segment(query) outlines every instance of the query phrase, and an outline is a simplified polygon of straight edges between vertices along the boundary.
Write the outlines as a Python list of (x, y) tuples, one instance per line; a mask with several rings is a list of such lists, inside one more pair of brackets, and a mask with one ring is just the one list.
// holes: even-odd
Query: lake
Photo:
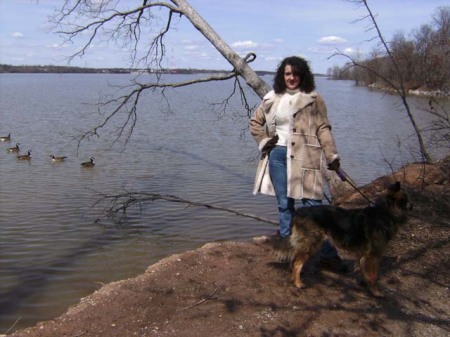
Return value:
[[(122, 140), (115, 142), (115, 133), (126, 116), (120, 116), (88, 142), (77, 143), (78, 136), (102, 121), (97, 112), (96, 103), (130, 82), (134, 75), (90, 74), (0, 74), (0, 137), (11, 133), (11, 142), (0, 142), (0, 333), (33, 325), (38, 321), (54, 318), (106, 283), (135, 276), (144, 272), (147, 267), (168, 255), (197, 248), (208, 242), (222, 240), (249, 240), (255, 236), (273, 234), (277, 226), (250, 218), (204, 208), (159, 200), (129, 211), (127, 223), (120, 225), (101, 217), (105, 206), (96, 202), (104, 195), (112, 195), (132, 191), (172, 195), (194, 202), (216, 205), (276, 221), (277, 215), (275, 198), (251, 194), (256, 169), (257, 147), (247, 128), (248, 117), (237, 96), (232, 98), (224, 113), (216, 103), (221, 102), (233, 91), (233, 81), (217, 82), (165, 91), (164, 98), (157, 91), (144, 94), (139, 108), (136, 126), (127, 144)], [(327, 103), (329, 116), (345, 170), (361, 186), (397, 167), (418, 159), (417, 140), (398, 97), (355, 86), (350, 81), (332, 81), (317, 77), (317, 88)], [(432, 117), (420, 108), (427, 100), (412, 97), (411, 101), (419, 126), (426, 126)], [(19, 142), (22, 154), (32, 150), (32, 160), (18, 161), (15, 154), (6, 151)], [(190, 79), (195, 75), (167, 75), (168, 80), (179, 81)], [(249, 105), (254, 107), (261, 100), (248, 90)], [(91, 170), (80, 166), (94, 156), (96, 165)], [(64, 162), (52, 162), (50, 156), (68, 156)], [(438, 159), (444, 153), (429, 150)], [(266, 75), (265, 79), (271, 84), (272, 78)]]

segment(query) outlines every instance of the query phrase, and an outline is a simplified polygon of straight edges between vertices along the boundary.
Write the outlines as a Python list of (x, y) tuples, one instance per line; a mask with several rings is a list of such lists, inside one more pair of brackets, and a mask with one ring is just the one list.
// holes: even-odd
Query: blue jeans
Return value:
[[(269, 171), (274, 188), (278, 204), (279, 218), (279, 231), (281, 237), (286, 237), (290, 235), (290, 228), (293, 214), (295, 211), (295, 199), (291, 198), (287, 196), (287, 148), (284, 146), (275, 146), (271, 151), (269, 155)], [(331, 245), (329, 241), (325, 241), (321, 248), (321, 256), (327, 258), (331, 258), (338, 255), (336, 249)], [(309, 207), (322, 205), (322, 200), (306, 199), (301, 199), (302, 203), (302, 207)]]
[(290, 235), (290, 226), (293, 214), (295, 210), (295, 200), (287, 196), (287, 162), (286, 158), (287, 150), (286, 146), (275, 146), (271, 151), (269, 155), (269, 170), (271, 178), (278, 204), (279, 218), (279, 229), (281, 237), (286, 237)]

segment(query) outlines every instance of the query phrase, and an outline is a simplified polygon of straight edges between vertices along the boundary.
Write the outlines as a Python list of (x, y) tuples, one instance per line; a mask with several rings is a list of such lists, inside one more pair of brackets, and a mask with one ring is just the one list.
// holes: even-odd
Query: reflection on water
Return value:
[[(92, 127), (99, 119), (93, 104), (113, 89), (107, 84), (127, 84), (131, 76), (126, 75), (50, 74), (0, 74), (0, 135), (11, 133), (11, 142), (0, 142), (0, 271), (2, 279), (0, 286), (0, 335), (19, 320), (15, 328), (24, 327), (57, 316), (104, 283), (135, 276), (164, 256), (198, 247), (207, 242), (218, 240), (247, 240), (253, 236), (275, 232), (273, 225), (219, 211), (158, 201), (131, 212), (126, 226), (118, 226), (106, 220), (94, 223), (103, 210), (101, 204), (93, 206), (100, 193), (113, 194), (126, 190), (175, 195), (196, 202), (214, 204), (276, 221), (275, 200), (265, 196), (252, 196), (251, 192), (256, 166), (256, 145), (248, 133), (242, 137), (242, 130), (247, 127), (247, 116), (237, 101), (232, 103), (229, 115), (219, 119), (210, 103), (220, 101), (232, 87), (231, 81), (180, 89), (166, 93), (171, 103), (172, 114), (158, 95), (149, 93), (141, 103), (137, 126), (125, 150), (121, 144), (111, 147), (111, 133), (117, 124), (100, 133), (102, 137), (83, 144), (79, 149), (73, 136)], [(351, 82), (336, 82), (318, 78), (318, 89), (326, 100), (334, 132), (346, 171), (361, 185), (389, 171), (388, 159), (396, 168), (411, 159), (410, 145), (416, 146), (410, 125), (397, 97), (354, 87)], [(32, 160), (20, 161), (7, 150), (19, 142), (22, 154), (32, 149)], [(91, 169), (82, 168), (80, 163), (95, 156), (96, 166)], [(63, 162), (51, 162), (50, 154), (69, 157)], [(423, 126), (429, 116), (422, 114), (418, 118)], [(260, 101), (252, 94), (253, 105)]]

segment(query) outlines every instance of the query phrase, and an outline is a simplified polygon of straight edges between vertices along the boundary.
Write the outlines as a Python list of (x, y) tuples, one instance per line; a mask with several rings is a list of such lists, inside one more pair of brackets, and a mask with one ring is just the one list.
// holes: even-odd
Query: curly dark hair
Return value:
[(278, 66), (274, 80), (273, 88), (276, 94), (284, 93), (286, 89), (286, 85), (284, 79), (284, 72), (286, 65), (290, 65), (292, 68), (295, 75), (300, 77), (300, 84), (299, 89), (303, 92), (308, 93), (312, 92), (315, 88), (315, 83), (314, 76), (311, 71), (308, 62), (304, 59), (300, 57), (295, 56), (291, 56), (284, 59)]

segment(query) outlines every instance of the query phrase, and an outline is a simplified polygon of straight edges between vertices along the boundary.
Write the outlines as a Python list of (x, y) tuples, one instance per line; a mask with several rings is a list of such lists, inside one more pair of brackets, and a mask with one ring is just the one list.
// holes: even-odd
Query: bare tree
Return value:
[[(400, 68), (399, 59), (395, 54), (384, 37), (375, 17), (369, 5), (367, 0), (349, 0), (347, 1), (366, 7), (368, 15), (358, 20), (363, 20), (368, 19), (371, 23), (371, 29), (375, 30), (376, 35), (382, 48), (385, 50), (387, 59), (391, 62), (392, 68), (396, 76), (396, 81), (392, 80), (388, 77), (379, 72), (379, 68), (375, 68), (363, 62), (360, 62), (350, 55), (337, 51), (333, 56), (343, 56), (349, 59), (351, 64), (355, 67), (362, 68), (379, 78), (399, 95), (405, 108), (407, 115), (416, 135), (423, 160), (427, 162), (432, 162), (432, 159), (427, 150), (420, 130), (411, 111), (408, 101), (404, 75)], [(403, 51), (399, 52), (400, 56)]]
[[(100, 2), (95, 2), (88, 0), (66, 0), (62, 8), (50, 19), (58, 26), (58, 32), (65, 37), (67, 42), (81, 41), (81, 46), (74, 54), (69, 57), (69, 62), (76, 57), (82, 57), (96, 40), (104, 40), (119, 44), (130, 49), (130, 61), (132, 66), (155, 69), (157, 75), (161, 75), (162, 62), (166, 55), (166, 49), (164, 41), (174, 23), (174, 16), (186, 17), (191, 23), (223, 56), (232, 65), (233, 69), (227, 73), (213, 75), (183, 82), (169, 83), (160, 81), (161, 77), (157, 76), (157, 81), (153, 83), (142, 83), (136, 78), (131, 86), (127, 87), (123, 95), (119, 95), (109, 100), (102, 101), (99, 105), (99, 110), (104, 116), (103, 121), (86, 132), (80, 138), (78, 143), (93, 136), (98, 136), (98, 132), (120, 114), (128, 117), (121, 119), (121, 125), (117, 130), (116, 140), (123, 137), (128, 141), (136, 124), (137, 118), (138, 103), (143, 93), (150, 90), (160, 90), (164, 98), (164, 89), (186, 86), (198, 83), (235, 79), (235, 87), (240, 94), (249, 116), (251, 112), (239, 78), (243, 78), (256, 94), (263, 97), (271, 88), (259, 77), (248, 64), (256, 58), (255, 54), (251, 53), (244, 57), (240, 57), (185, 0), (157, 1), (143, 0), (140, 6), (130, 9), (123, 6), (127, 2), (116, 0), (104, 0)], [(148, 32), (152, 32), (152, 37), (148, 37)]]
[[(412, 88), (416, 87), (415, 79), (417, 76), (418, 71), (415, 67), (415, 58), (414, 45), (412, 41), (407, 40), (403, 32), (398, 30), (394, 35), (389, 44), (393, 56), (398, 67), (399, 74), (396, 73), (395, 67), (389, 68), (389, 72), (394, 74), (396, 83), (403, 81), (406, 91)], [(402, 78), (398, 78), (401, 73)]]
[(424, 24), (417, 30), (413, 33), (415, 38), (415, 59), (417, 66), (420, 70), (418, 73), (417, 81), (421, 83), (429, 84), (430, 75), (434, 72), (431, 66), (432, 54), (433, 47), (434, 45), (433, 40), (434, 32), (432, 27), (428, 24)]
[(430, 143), (437, 148), (446, 149), (448, 152), (450, 149), (450, 112), (446, 106), (443, 102), (433, 97), (428, 99), (428, 107), (424, 109), (429, 113), (433, 115), (435, 118), (434, 120), (425, 131), (427, 131), (430, 135)]
[(445, 7), (438, 7), (432, 17), (432, 24), (435, 28), (435, 31), (432, 37), (433, 45), (430, 56), (431, 62), (431, 66), (440, 71), (433, 71), (435, 86), (442, 88), (446, 92), (450, 91), (450, 82), (448, 74), (450, 73), (450, 6)]
[[(402, 31), (397, 31), (387, 44), (402, 76), (405, 85), (405, 89), (429, 91), (446, 95), (450, 92), (450, 80), (448, 74), (450, 70), (450, 6), (437, 7), (432, 16), (432, 21), (411, 32), (412, 39), (407, 39)], [(366, 60), (360, 60), (356, 57), (358, 63), (362, 63), (377, 72), (380, 76), (375, 75), (359, 67), (354, 68), (362, 70), (365, 81), (360, 82), (364, 84), (374, 84), (386, 87), (385, 77), (400, 87), (399, 76), (394, 65), (380, 40), (378, 46)], [(343, 69), (337, 69), (338, 74), (344, 71), (351, 74), (351, 78), (358, 82), (358, 78), (355, 73), (348, 72), (349, 68), (346, 64)], [(373, 23), (368, 30), (375, 30)], [(378, 39), (378, 35), (371, 39)], [(368, 14), (364, 19), (369, 18)]]
[[(420, 64), (422, 81), (431, 89), (439, 89), (445, 94), (450, 92), (450, 80), (448, 75), (450, 72), (450, 6), (445, 7), (438, 7), (432, 16), (432, 20), (430, 24), (422, 25), (419, 30), (415, 31), (416, 52)], [(429, 97), (428, 106), (424, 109), (436, 118), (426, 130), (431, 134), (431, 144), (439, 148), (450, 149), (450, 114), (448, 107), (444, 100), (433, 97)]]
[[(69, 58), (69, 62), (76, 57), (82, 57), (96, 40), (114, 42), (130, 49), (130, 60), (133, 67), (156, 69), (157, 79), (154, 83), (142, 83), (137, 77), (126, 89), (123, 95), (119, 95), (99, 104), (99, 112), (103, 113), (103, 121), (82, 135), (80, 141), (94, 136), (99, 137), (98, 132), (120, 114), (126, 116), (118, 130), (117, 137), (125, 137), (127, 142), (137, 122), (138, 103), (144, 92), (149, 91), (160, 90), (163, 96), (166, 89), (214, 81), (220, 81), (234, 79), (235, 85), (233, 93), (239, 93), (250, 118), (251, 109), (248, 105), (240, 78), (244, 79), (245, 83), (261, 98), (271, 89), (256, 73), (248, 64), (256, 58), (256, 54), (250, 53), (243, 57), (237, 54), (191, 6), (186, 0), (143, 0), (136, 8), (129, 8), (126, 1), (112, 0), (93, 1), (89, 0), (65, 0), (64, 5), (50, 20), (57, 25), (57, 31), (65, 37), (67, 42), (82, 41), (79, 49)], [(232, 69), (227, 73), (217, 74), (183, 82), (164, 82), (161, 75), (163, 68), (163, 61), (167, 56), (164, 42), (172, 27), (176, 25), (175, 20), (187, 19), (216, 49), (228, 62)], [(330, 192), (333, 198), (337, 198), (350, 189), (345, 182), (341, 182), (337, 175), (323, 169), (326, 180), (330, 183)], [(124, 200), (111, 196), (112, 200)]]

